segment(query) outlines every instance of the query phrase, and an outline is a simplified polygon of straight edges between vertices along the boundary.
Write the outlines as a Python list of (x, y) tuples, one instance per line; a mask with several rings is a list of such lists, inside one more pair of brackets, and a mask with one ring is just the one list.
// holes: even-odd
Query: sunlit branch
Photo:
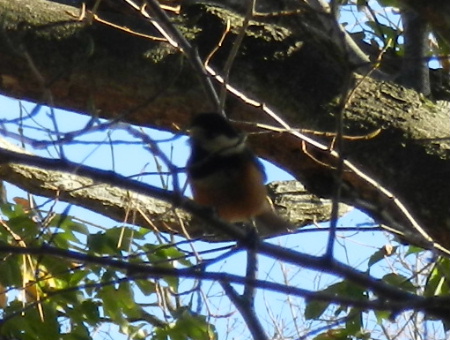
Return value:
[[(385, 198), (386, 204), (393, 204), (398, 212), (403, 216), (405, 220), (413, 229), (417, 231), (422, 238), (422, 243), (426, 243), (428, 248), (438, 250), (450, 256), (450, 251), (433, 239), (420, 225), (401, 201), (391, 192), (348, 160), (343, 160), (344, 169), (351, 171), (357, 176), (375, 189)], [(249, 97), (236, 88), (229, 84), (226, 84), (227, 90), (247, 104), (260, 109), (278, 123), (281, 127), (273, 127), (265, 125), (260, 127), (270, 131), (281, 132), (286, 132), (297, 138), (301, 141), (326, 153), (334, 159), (339, 160), (340, 156), (339, 152), (320, 142), (292, 128), (275, 112), (263, 103)], [(397, 228), (400, 232), (405, 229), (397, 219), (383, 206), (379, 207), (372, 204), (361, 199), (357, 199), (356, 203), (362, 207), (366, 207), (370, 211), (378, 211), (383, 218), (390, 223), (392, 227)], [(212, 67), (206, 65), (206, 69), (219, 83), (224, 83), (222, 76), (217, 73)]]
[(101, 170), (63, 160), (49, 159), (18, 153), (0, 148), (0, 162), (10, 162), (36, 166), (42, 169), (55, 170), (68, 172), (91, 178), (94, 182), (108, 184), (127, 189), (165, 201), (183, 209), (188, 212), (201, 218), (204, 222), (237, 241), (239, 245), (249, 248), (254, 248), (258, 253), (293, 264), (315, 269), (346, 278), (388, 298), (396, 299), (400, 297), (407, 298), (412, 296), (398, 289), (377, 281), (364, 273), (333, 259), (313, 256), (300, 253), (293, 250), (277, 246), (258, 240), (249, 240), (247, 232), (238, 226), (227, 223), (217, 218), (211, 211), (176, 193), (136, 181), (109, 171)]
[[(148, 20), (153, 24), (156, 28), (172, 46), (182, 51), (187, 57), (193, 68), (199, 76), (202, 85), (213, 107), (216, 112), (221, 112), (220, 107), (219, 98), (211, 80), (206, 73), (199, 55), (197, 49), (195, 49), (173, 24), (158, 2), (154, 0), (147, 0), (146, 3), (149, 6), (140, 6), (131, 0), (123, 0), (126, 2), (133, 8), (138, 11)], [(146, 7), (150, 8), (151, 14), (148, 13)]]

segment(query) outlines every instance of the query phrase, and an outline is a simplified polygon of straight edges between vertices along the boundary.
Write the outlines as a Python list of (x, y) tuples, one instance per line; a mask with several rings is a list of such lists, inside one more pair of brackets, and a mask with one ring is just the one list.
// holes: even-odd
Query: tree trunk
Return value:
[[(448, 135), (450, 130), (448, 108), (422, 98), (415, 92), (394, 84), (351, 74), (355, 66), (347, 62), (349, 53), (343, 41), (329, 35), (319, 13), (302, 11), (296, 14), (274, 17), (257, 17), (251, 21), (231, 71), (230, 83), (250, 97), (272, 108), (294, 128), (325, 132), (335, 132), (338, 118), (342, 112), (343, 133), (340, 154), (380, 185), (375, 185), (344, 164), (340, 200), (361, 208), (378, 220), (398, 230), (408, 241), (430, 247), (434, 246), (425, 234), (450, 249), (450, 172)], [(137, 13), (126, 10), (98, 10), (96, 19), (90, 14), (82, 21), (76, 20), (80, 12), (77, 8), (43, 0), (0, 0), (0, 11), (3, 15), (3, 27), (0, 39), (0, 92), (7, 96), (29, 100), (90, 115), (173, 131), (175, 127), (185, 127), (195, 113), (212, 109), (193, 70), (183, 55), (168, 43), (142, 37), (104, 24), (97, 18), (160, 38), (156, 30)], [(339, 162), (332, 151), (319, 149), (304, 143), (289, 132), (252, 135), (251, 142), (259, 155), (281, 166), (303, 182), (310, 191), (324, 197), (332, 197), (336, 191), (336, 175)], [(228, 19), (232, 29), (211, 61), (212, 67), (220, 72), (242, 22), (242, 17), (225, 9), (203, 4), (193, 4), (182, 9), (182, 15), (176, 16), (177, 25), (190, 42), (198, 47), (201, 56), (205, 58), (220, 41)], [(227, 111), (232, 119), (275, 124), (260, 108), (251, 105), (228, 93)], [(312, 137), (331, 147), (334, 143), (333, 135), (310, 133)], [(396, 199), (402, 201), (424, 231), (420, 231)], [(347, 102), (339, 101), (353, 89)], [(239, 124), (244, 129), (255, 130), (254, 126)], [(389, 190), (394, 196), (382, 190), (380, 186)]]

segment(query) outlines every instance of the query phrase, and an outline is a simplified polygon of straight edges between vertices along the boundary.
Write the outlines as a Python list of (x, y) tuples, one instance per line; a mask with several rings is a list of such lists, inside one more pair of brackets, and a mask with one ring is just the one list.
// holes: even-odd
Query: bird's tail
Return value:
[(261, 236), (266, 237), (271, 235), (276, 234), (291, 232), (293, 228), (290, 224), (279, 216), (273, 211), (267, 211), (259, 215), (254, 218), (256, 226), (257, 231)]

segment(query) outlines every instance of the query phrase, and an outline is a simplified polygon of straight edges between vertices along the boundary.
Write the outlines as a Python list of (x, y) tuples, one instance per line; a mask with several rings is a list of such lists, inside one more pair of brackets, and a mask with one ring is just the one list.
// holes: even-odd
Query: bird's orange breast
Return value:
[(263, 182), (264, 176), (254, 163), (250, 162), (242, 166), (231, 167), (214, 173), (204, 178), (190, 180), (194, 199), (197, 203), (214, 208), (220, 217), (230, 222), (244, 222), (271, 209), (266, 199), (267, 193)]

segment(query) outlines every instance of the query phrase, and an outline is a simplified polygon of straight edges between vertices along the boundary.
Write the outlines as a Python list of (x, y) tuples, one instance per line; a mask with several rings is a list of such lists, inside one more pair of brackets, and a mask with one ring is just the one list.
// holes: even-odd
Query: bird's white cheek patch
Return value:
[(232, 138), (225, 136), (218, 136), (203, 144), (203, 145), (208, 151), (212, 153), (217, 153), (226, 156), (240, 153), (244, 151), (245, 147), (245, 139), (238, 137)]

